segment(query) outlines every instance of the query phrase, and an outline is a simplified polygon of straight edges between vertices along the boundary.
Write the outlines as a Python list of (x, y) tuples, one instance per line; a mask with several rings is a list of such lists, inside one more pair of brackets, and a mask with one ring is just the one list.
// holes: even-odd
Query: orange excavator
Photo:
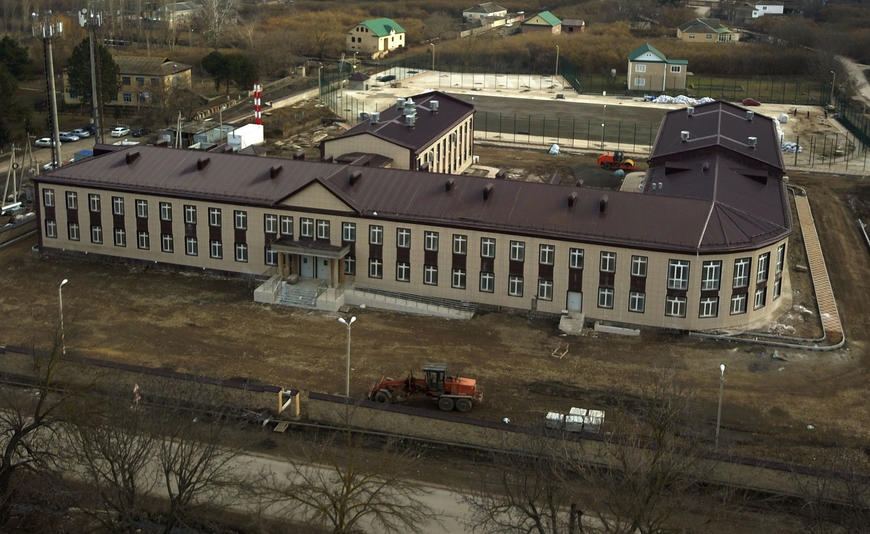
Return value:
[(439, 408), (444, 411), (451, 411), (455, 409), (460, 412), (467, 412), (471, 410), (473, 405), (482, 401), (482, 393), (478, 390), (475, 379), (447, 376), (447, 364), (439, 363), (423, 365), (424, 378), (416, 378), (411, 371), (405, 379), (395, 379), (383, 377), (371, 388), (369, 395), (370, 400), (382, 403), (402, 402), (415, 395), (425, 395), (437, 403)]
[(609, 170), (612, 169), (621, 169), (627, 171), (631, 171), (635, 169), (635, 164), (633, 160), (629, 158), (625, 158), (623, 151), (616, 151), (612, 154), (606, 154), (599, 156), (597, 163), (600, 168)]

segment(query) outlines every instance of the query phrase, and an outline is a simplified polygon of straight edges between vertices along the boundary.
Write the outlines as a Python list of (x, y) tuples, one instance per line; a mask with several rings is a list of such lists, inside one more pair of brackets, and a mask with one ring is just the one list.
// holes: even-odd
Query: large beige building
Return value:
[(667, 113), (657, 138), (644, 191), (635, 193), (404, 170), (137, 146), (100, 154), (38, 177), (41, 248), (253, 275), (269, 280), (259, 289), (278, 298), (300, 278), (321, 287), (305, 305), (337, 309), (348, 291), (420, 301), (559, 314), (566, 310), (585, 313), (586, 318), (646, 326), (706, 330), (742, 327), (775, 319), (789, 298), (786, 248), (792, 225), (783, 180), (783, 165), (771, 120), (722, 102)]
[(387, 55), (391, 51), (405, 46), (405, 30), (393, 20), (388, 18), (379, 18), (362, 21), (347, 33), (346, 40), (347, 50), (366, 54), (372, 58), (377, 59)]
[(321, 158), (350, 162), (361, 154), (376, 154), (389, 160), (385, 165), (393, 168), (457, 174), (461, 174), (471, 164), (473, 155), (474, 110), (473, 106), (459, 99), (437, 91), (397, 99), (396, 105), (379, 113), (374, 113), (364, 121), (339, 136), (321, 141)]
[[(162, 57), (126, 56), (117, 55), (112, 57), (119, 67), (120, 88), (114, 99), (106, 105), (133, 107), (148, 106), (164, 102), (167, 95), (175, 89), (190, 89), (192, 84), (191, 71), (191, 66)], [(70, 86), (66, 72), (64, 78), (64, 104), (78, 104), (82, 102), (81, 95), (76, 94)]]
[(646, 43), (629, 53), (627, 80), (628, 89), (632, 91), (642, 91), (659, 92), (685, 90), (688, 65), (688, 60), (671, 59), (648, 43)]

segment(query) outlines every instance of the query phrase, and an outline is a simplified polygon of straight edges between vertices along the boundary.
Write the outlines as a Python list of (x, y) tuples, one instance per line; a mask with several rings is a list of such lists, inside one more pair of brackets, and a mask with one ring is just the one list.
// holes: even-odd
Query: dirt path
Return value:
[(846, 57), (837, 55), (836, 58), (846, 70), (856, 90), (859, 99), (866, 105), (870, 105), (870, 85), (864, 72), (870, 70), (870, 66), (857, 63)]

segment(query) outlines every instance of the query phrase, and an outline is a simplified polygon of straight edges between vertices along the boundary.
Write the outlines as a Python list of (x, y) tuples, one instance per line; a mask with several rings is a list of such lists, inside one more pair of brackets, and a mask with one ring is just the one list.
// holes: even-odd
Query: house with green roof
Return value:
[(549, 11), (542, 11), (522, 23), (522, 30), (524, 33), (533, 32), (546, 32), (554, 34), (561, 34), (562, 21)]
[(713, 18), (697, 18), (678, 27), (676, 32), (677, 38), (689, 43), (707, 42), (708, 43), (729, 43), (738, 42), (740, 34), (721, 23), (719, 19)]
[(664, 54), (648, 43), (646, 43), (631, 52), (628, 59), (628, 67), (627, 82), (629, 91), (661, 92), (680, 91), (685, 90), (688, 61), (681, 59), (670, 59)]
[(361, 22), (349, 31), (346, 38), (347, 50), (358, 53), (368, 55), (374, 60), (385, 56), (391, 51), (405, 46), (405, 30), (393, 20), (388, 18), (376, 18)]

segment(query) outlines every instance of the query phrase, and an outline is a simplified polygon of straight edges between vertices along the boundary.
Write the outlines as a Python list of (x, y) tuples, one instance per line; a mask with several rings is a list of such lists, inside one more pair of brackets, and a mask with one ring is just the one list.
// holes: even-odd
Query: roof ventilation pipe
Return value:
[(437, 113), (439, 110), (439, 106), (440, 104), (438, 100), (431, 100), (430, 103), (430, 108), (433, 113)]
[(496, 179), (505, 179), (506, 177), (506, 173), (503, 169), (499, 169), (496, 173), (495, 176)]
[(757, 137), (751, 136), (749, 137), (748, 138), (748, 147), (754, 150), (757, 146), (757, 141), (758, 141)]
[(746, 110), (746, 120), (748, 121), (752, 121), (754, 117), (754, 111), (750, 110)]
[(380, 113), (378, 112), (372, 112), (370, 115), (370, 119), (372, 124), (376, 124), (379, 122), (380, 118)]
[(572, 192), (568, 197), (568, 208), (573, 207), (576, 203), (578, 196), (576, 192)]
[(283, 168), (284, 167), (280, 165), (278, 166), (274, 166), (270, 168), (270, 178), (273, 179), (277, 177), (281, 172)]
[(204, 169), (210, 162), (210, 158), (202, 158), (197, 160), (197, 169), (200, 170)]
[(140, 152), (136, 151), (137, 152), (127, 153), (125, 157), (126, 163), (128, 165), (129, 165), (136, 161), (140, 156)]
[(688, 106), (686, 109), (687, 113), (687, 116), (690, 117), (694, 116), (695, 110), (696, 109), (692, 106)]
[(402, 111), (405, 103), (405, 99), (401, 97), (398, 97), (396, 102), (396, 106), (398, 111)]
[[(298, 150), (293, 154), (292, 159), (295, 160), (303, 160), (305, 159), (305, 155), (304, 150)], [(331, 162), (331, 157), (330, 160)]]
[(690, 131), (686, 130), (682, 130), (680, 133), (680, 137), (682, 142), (687, 142), (690, 138)]
[(484, 201), (488, 200), (489, 197), (492, 196), (494, 189), (492, 184), (489, 184), (484, 187), (483, 192), (483, 197)]
[(608, 204), (608, 195), (604, 194), (601, 198), (599, 204), (599, 209), (602, 214), (606, 211)]
[(415, 105), (412, 99), (410, 98), (409, 98), (404, 101), (404, 113), (407, 117), (407, 115), (415, 114)]
[(360, 180), (362, 175), (360, 171), (353, 171), (349, 173), (348, 183), (352, 186)]
[(414, 114), (409, 114), (405, 116), (405, 121), (407, 125), (409, 128), (413, 128), (415, 126), (416, 120), (416, 115)]
[(446, 181), (445, 185), (445, 189), (446, 191), (450, 191), (454, 189), (455, 185), (455, 180), (451, 178)]

